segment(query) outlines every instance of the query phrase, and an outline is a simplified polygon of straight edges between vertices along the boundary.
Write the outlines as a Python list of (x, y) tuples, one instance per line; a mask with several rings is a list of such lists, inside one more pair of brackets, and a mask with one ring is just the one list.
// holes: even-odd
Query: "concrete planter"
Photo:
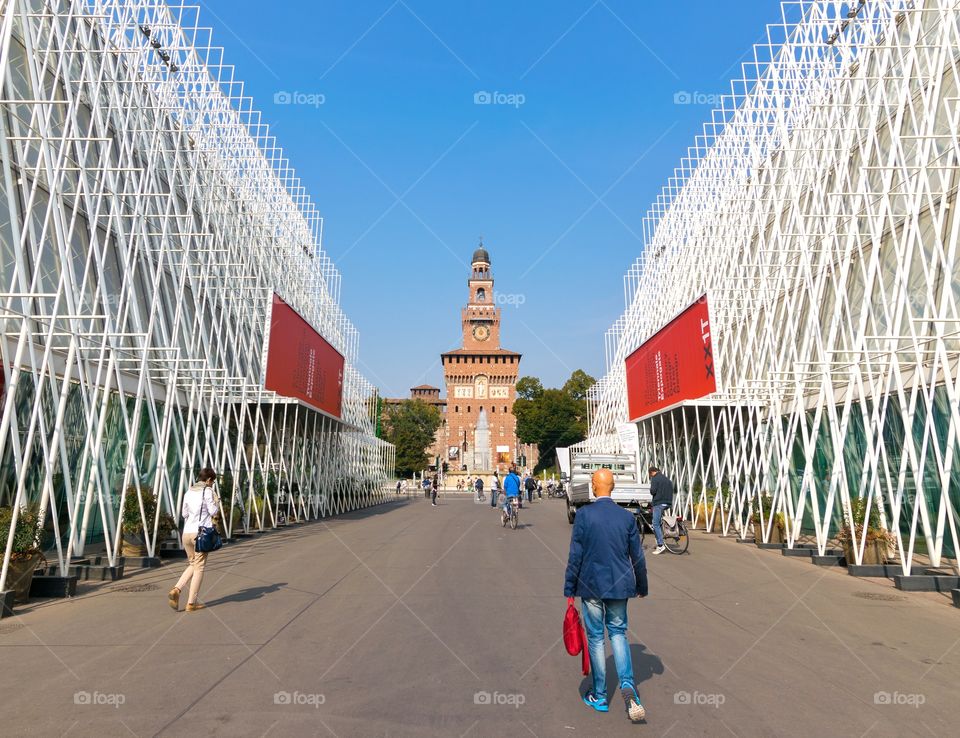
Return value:
[[(887, 545), (886, 541), (880, 539), (866, 540), (861, 565), (882, 565), (886, 562)], [(844, 541), (843, 544), (844, 555), (848, 564), (854, 564), (856, 560), (855, 555), (855, 549), (853, 541)]]
[[(781, 544), (785, 542), (784, 529), (776, 525), (774, 525), (771, 531), (769, 543), (772, 544)], [(753, 522), (754, 534), (754, 538), (757, 545), (763, 543), (761, 525), (757, 522)]]
[(145, 543), (141, 535), (132, 534), (124, 532), (122, 535), (121, 548), (121, 556), (131, 558), (144, 557), (148, 555)]
[(19, 603), (26, 603), (29, 599), (31, 586), (33, 579), (34, 573), (43, 558), (42, 553), (37, 553), (16, 555), (10, 560), (6, 585), (14, 591), (14, 602)]

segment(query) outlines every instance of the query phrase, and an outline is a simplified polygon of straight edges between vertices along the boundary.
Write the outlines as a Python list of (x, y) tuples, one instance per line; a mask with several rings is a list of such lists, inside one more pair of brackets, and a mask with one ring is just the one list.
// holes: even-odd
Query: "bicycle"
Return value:
[(501, 511), (501, 518), (502, 526), (506, 527), (508, 523), (513, 530), (517, 529), (519, 520), (519, 503), (517, 497), (510, 497), (509, 513), (506, 509)]
[[(661, 531), (665, 548), (671, 553), (680, 554), (687, 552), (689, 545), (689, 537), (686, 525), (682, 517), (678, 515), (674, 518), (672, 525), (670, 524), (666, 512), (661, 518)], [(652, 508), (649, 504), (645, 504), (635, 512), (641, 536), (641, 547), (643, 543), (647, 529), (653, 534)]]

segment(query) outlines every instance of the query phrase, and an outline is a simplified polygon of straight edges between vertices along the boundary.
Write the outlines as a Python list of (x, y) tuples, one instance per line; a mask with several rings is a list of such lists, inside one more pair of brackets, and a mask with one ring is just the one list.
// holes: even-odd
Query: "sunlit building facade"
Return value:
[[(638, 427), (642, 462), (659, 464), (677, 482), (679, 507), (700, 526), (717, 524), (725, 534), (747, 537), (763, 499), (785, 520), (787, 546), (812, 541), (822, 555), (844, 527), (856, 530), (853, 508), (861, 497), (891, 536), (887, 556), (909, 574), (923, 567), (956, 567), (960, 508), (960, 360), (960, 262), (956, 200), (960, 157), (960, 8), (947, 0), (784, 3), (784, 23), (773, 27), (717, 109), (647, 217), (643, 252), (625, 277), (627, 309), (607, 333), (607, 374), (593, 391), (588, 448), (619, 450), (622, 424), (633, 422)], [(712, 363), (716, 390), (700, 396), (683, 396), (642, 417), (631, 413), (627, 361), (691, 305), (703, 300), (708, 304)], [(867, 540), (861, 531), (851, 563), (861, 563)], [(774, 521), (766, 514), (761, 533), (769, 540)]]
[[(118, 561), (122, 520), (140, 519), (148, 555), (154, 556), (164, 537), (161, 516), (177, 512), (182, 494), (201, 466), (216, 468), (227, 533), (269, 527), (284, 519), (308, 520), (379, 502), (393, 467), (393, 448), (374, 436), (375, 389), (355, 370), (359, 336), (339, 306), (340, 276), (320, 246), (321, 218), (299, 181), (192, 8), (174, 2), (9, 0), (0, 4), (0, 299), (2, 403), (0, 407), (0, 507), (39, 509), (44, 521), (43, 545), (52, 571), (65, 572), (71, 560), (96, 548), (111, 565)], [(270, 339), (277, 328), (305, 338), (292, 347)], [(13, 535), (1, 541), (3, 590)], [(294, 387), (281, 393), (266, 389), (272, 372), (276, 387)]]

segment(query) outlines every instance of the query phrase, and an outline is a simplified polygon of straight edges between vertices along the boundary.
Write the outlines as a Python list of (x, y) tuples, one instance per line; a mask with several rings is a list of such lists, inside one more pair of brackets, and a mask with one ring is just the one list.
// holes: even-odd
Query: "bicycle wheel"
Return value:
[(515, 511), (510, 517), (510, 524), (511, 528), (515, 530), (518, 525), (518, 515)]
[(686, 527), (682, 521), (678, 519), (676, 534), (669, 536), (664, 533), (664, 544), (668, 551), (675, 554), (682, 554), (687, 551), (689, 544), (689, 538)]
[(501, 511), (501, 519), (502, 525), (504, 528), (507, 526), (508, 520), (508, 516), (506, 512), (505, 511)]

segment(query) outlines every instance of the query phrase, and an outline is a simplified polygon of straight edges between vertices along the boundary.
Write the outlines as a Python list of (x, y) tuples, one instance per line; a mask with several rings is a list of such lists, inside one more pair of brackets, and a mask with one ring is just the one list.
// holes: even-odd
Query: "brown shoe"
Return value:
[(180, 589), (173, 587), (168, 594), (168, 603), (173, 610), (178, 611), (179, 609), (179, 605)]
[(191, 612), (200, 610), (205, 609), (205, 605), (201, 603), (191, 604), (188, 603), (186, 607), (186, 612)]

